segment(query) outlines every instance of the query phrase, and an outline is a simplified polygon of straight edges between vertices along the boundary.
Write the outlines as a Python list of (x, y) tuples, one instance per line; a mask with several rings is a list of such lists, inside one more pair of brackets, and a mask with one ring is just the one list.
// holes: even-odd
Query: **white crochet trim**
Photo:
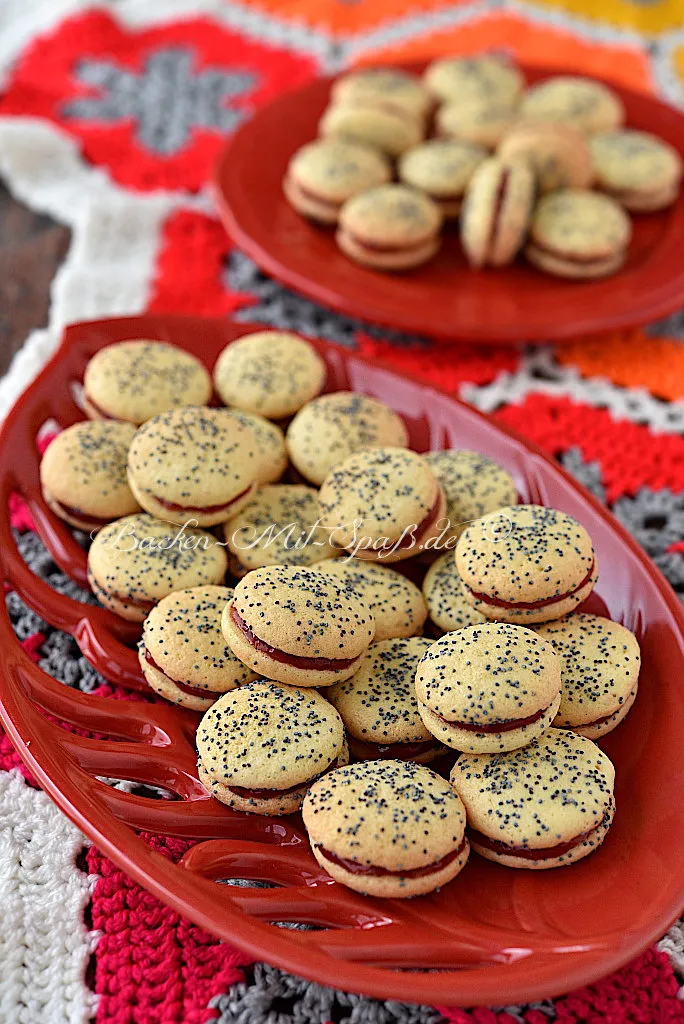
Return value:
[(470, 384), (462, 385), (460, 396), (484, 412), (492, 412), (502, 405), (521, 402), (530, 394), (536, 393), (560, 397), (566, 396), (577, 402), (583, 402), (598, 408), (607, 408), (616, 419), (627, 419), (648, 425), (654, 432), (684, 434), (684, 400), (668, 403), (659, 400), (643, 389), (621, 388), (602, 378), (583, 378), (575, 368), (562, 366), (555, 362), (551, 349), (531, 349), (523, 358), (520, 370), (513, 373), (505, 373), (489, 384), (481, 386)]
[(97, 999), (83, 984), (84, 973), (95, 942), (95, 935), (87, 931), (83, 923), (83, 911), (89, 900), (94, 880), (80, 871), (73, 862), (86, 841), (43, 792), (27, 785), (19, 772), (0, 772), (0, 901), (3, 923), (0, 933), (0, 1019), (8, 1024), (83, 1024), (95, 1014)]

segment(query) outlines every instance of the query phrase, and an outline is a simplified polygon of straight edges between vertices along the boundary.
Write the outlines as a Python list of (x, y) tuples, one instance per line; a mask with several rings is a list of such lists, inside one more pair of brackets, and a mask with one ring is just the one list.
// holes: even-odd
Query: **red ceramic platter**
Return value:
[[(574, 515), (590, 530), (597, 552), (601, 576), (590, 606), (635, 629), (642, 645), (643, 667), (638, 699), (626, 722), (601, 744), (617, 765), (617, 816), (605, 844), (592, 856), (570, 867), (544, 872), (510, 870), (473, 856), (460, 876), (438, 893), (408, 901), (366, 899), (332, 882), (312, 858), (299, 817), (272, 819), (234, 813), (210, 798), (196, 779), (193, 737), (199, 716), (175, 706), (116, 701), (71, 690), (34, 665), (16, 640), (4, 606), (0, 621), (0, 698), (3, 724), (35, 777), (72, 820), (115, 862), (177, 911), (255, 956), (318, 982), (382, 998), (446, 1005), (514, 1004), (563, 993), (613, 971), (666, 931), (684, 904), (684, 774), (680, 765), (684, 738), (684, 615), (675, 594), (626, 531), (584, 490), (536, 448), (451, 397), (332, 346), (316, 343), (329, 368), (328, 389), (347, 388), (383, 399), (405, 417), (415, 449), (472, 446), (505, 465), (515, 477), (522, 499), (553, 505)], [(65, 526), (55, 519), (40, 497), (36, 434), (48, 416), (65, 426), (83, 417), (70, 396), (72, 382), (80, 380), (88, 358), (104, 344), (139, 336), (169, 341), (198, 354), (210, 368), (223, 346), (246, 330), (223, 320), (151, 316), (79, 324), (68, 329), (61, 349), (15, 406), (0, 435), (0, 487), (4, 510), (13, 491), (23, 495), (54, 558), (75, 580), (84, 580), (85, 555)], [(139, 628), (106, 611), (60, 595), (32, 574), (18, 553), (6, 514), (0, 518), (0, 559), (3, 577), (43, 618), (74, 636), (85, 655), (105, 677), (126, 688), (144, 689), (133, 647)], [(161, 856), (137, 835), (139, 830), (197, 841), (179, 865)], [(111, 789), (95, 776), (120, 778), (166, 787), (177, 799), (155, 800)], [(217, 880), (236, 877), (273, 882), (274, 889), (217, 886)], [(284, 930), (270, 922), (304, 922), (315, 930)], [(59, 720), (97, 735), (91, 739), (59, 728)]]
[[(560, 341), (582, 334), (600, 332), (647, 322), (670, 313), (680, 306), (684, 283), (684, 192), (672, 208), (660, 213), (634, 217), (634, 234), (624, 268), (615, 276), (598, 281), (568, 281), (540, 273), (520, 258), (508, 268), (477, 271), (468, 268), (454, 227), (446, 229), (439, 255), (424, 266), (397, 276), (363, 268), (346, 258), (335, 245), (334, 230), (314, 225), (291, 208), (282, 194), (282, 182), (290, 156), (300, 147), (316, 137), (318, 120), (327, 105), (332, 79), (317, 79), (261, 108), (226, 144), (215, 173), (215, 190), (220, 211), (232, 240), (268, 274), (309, 298), (348, 315), (405, 331), (443, 339), (460, 339), (483, 344)], [(652, 98), (612, 85), (625, 104), (628, 126), (658, 133), (684, 156), (684, 115)], [(558, 72), (526, 67), (526, 77), (531, 84)]]

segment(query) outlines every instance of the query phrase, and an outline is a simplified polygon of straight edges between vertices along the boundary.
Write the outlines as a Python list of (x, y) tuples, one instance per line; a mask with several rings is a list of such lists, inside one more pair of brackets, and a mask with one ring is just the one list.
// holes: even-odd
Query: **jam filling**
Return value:
[(377, 877), (385, 877), (418, 878), (435, 873), (446, 867), (460, 856), (466, 847), (467, 841), (465, 835), (459, 846), (448, 854), (433, 864), (403, 871), (394, 871), (383, 867), (371, 865), (364, 865), (350, 859), (341, 857), (318, 844), (317, 849), (323, 858), (353, 874)]
[(253, 789), (236, 786), (228, 786), (229, 791), (235, 795), (248, 799), (270, 799), (297, 793), (301, 790), (306, 789), (310, 786), (327, 772), (336, 769), (339, 765), (339, 756), (323, 771), (317, 774), (308, 780), (285, 789)]
[(258, 637), (242, 618), (233, 604), (230, 612), (232, 620), (245, 637), (251, 646), (257, 650), (270, 656), (273, 660), (305, 670), (337, 670), (349, 667), (356, 662), (358, 658), (344, 659), (333, 659), (322, 657), (304, 657), (292, 655), (273, 647)]
[(109, 524), (113, 519), (104, 517), (98, 517), (84, 513), (81, 509), (75, 506), (71, 506), (59, 501), (52, 499), (55, 506), (65, 514), (74, 519), (78, 519), (81, 524), (87, 528), (98, 528)]
[(85, 397), (89, 405), (104, 419), (120, 422), (134, 422), (125, 420), (120, 417), (115, 416), (108, 412), (99, 405), (86, 393)]
[(540, 252), (567, 263), (585, 266), (604, 263), (607, 260), (612, 260), (617, 252), (608, 254), (602, 257), (590, 256), (586, 256), (579, 254), (571, 254), (566, 252), (562, 252), (549, 246), (543, 245), (535, 241), (532, 246)]
[(155, 661), (147, 648), (145, 648), (144, 655), (146, 662), (159, 672), (171, 683), (184, 693), (191, 696), (207, 699), (216, 699), (223, 695), (223, 693), (197, 688), (181, 682), (169, 676)]
[(499, 840), (493, 839), (473, 829), (469, 829), (469, 835), (473, 842), (493, 852), (500, 854), (506, 854), (528, 860), (540, 860), (559, 857), (563, 855), (581, 844), (608, 823), (609, 816), (606, 812), (603, 818), (597, 825), (565, 842), (560, 843), (550, 847), (535, 849), (516, 847)]
[(194, 512), (206, 514), (212, 514), (221, 512), (228, 509), (234, 504), (246, 496), (253, 489), (254, 485), (253, 483), (227, 502), (223, 504), (202, 506), (184, 505), (172, 502), (166, 499), (153, 495), (155, 501), (170, 511)]
[(433, 740), (413, 742), (402, 742), (383, 744), (360, 740), (349, 737), (349, 749), (357, 757), (363, 760), (386, 759), (411, 760), (416, 757), (432, 752), (437, 752), (444, 748)]
[(572, 590), (560, 595), (532, 602), (516, 601), (508, 601), (490, 596), (476, 591), (467, 586), (468, 591), (477, 599), (487, 604), (497, 607), (516, 609), (527, 609), (531, 610), (549, 606), (564, 600), (576, 593), (589, 583), (594, 571), (594, 561), (587, 574)]
[(302, 197), (318, 204), (326, 207), (332, 212), (338, 211), (342, 206), (344, 201), (335, 201), (317, 194), (312, 190), (303, 186), (299, 183), (290, 179), (289, 183)]
[(433, 712), (442, 722), (449, 726), (476, 733), (491, 734), (511, 731), (533, 723), (537, 721), (548, 711), (548, 706), (527, 717), (497, 723), (485, 724), (475, 724), (449, 720), (438, 714)]
[(411, 244), (402, 245), (398, 244), (392, 245), (368, 242), (349, 231), (346, 232), (347, 237), (352, 241), (354, 245), (363, 250), (373, 253), (408, 253), (413, 251), (422, 249), (433, 238), (432, 234), (424, 238)]
[(495, 195), (487, 245), (486, 249), (487, 255), (491, 255), (491, 250), (493, 249), (499, 227), (505, 199), (506, 190), (510, 176), (510, 170), (504, 167)]

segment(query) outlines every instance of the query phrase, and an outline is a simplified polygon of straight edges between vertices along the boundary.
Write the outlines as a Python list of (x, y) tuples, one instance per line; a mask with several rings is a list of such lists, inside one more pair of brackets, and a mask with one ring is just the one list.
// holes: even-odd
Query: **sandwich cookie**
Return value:
[(441, 58), (432, 62), (426, 70), (423, 81), (428, 90), (440, 101), (446, 103), (457, 103), (480, 98), (508, 100), (513, 101), (519, 97), (524, 87), (524, 79), (521, 72), (504, 58), (488, 54), (478, 56), (468, 57)]
[(662, 209), (672, 204), (678, 197), (682, 172), (682, 160), (678, 152), (664, 141), (649, 133), (633, 130), (624, 130), (597, 134), (589, 140), (597, 186), (610, 195), (627, 209), (636, 212), (647, 212)]
[(293, 333), (267, 330), (247, 335), (228, 345), (221, 353), (214, 368), (214, 380), (217, 391), (225, 404), (246, 412), (255, 413), (269, 419), (282, 419), (291, 415), (322, 391), (327, 373), (325, 364), (312, 345)]
[(468, 626), (480, 624), (488, 621), (466, 598), (462, 581), (459, 575), (452, 551), (447, 551), (430, 565), (423, 582), (423, 593), (431, 623), (442, 633), (448, 633)]
[(504, 136), (498, 147), (497, 156), (506, 163), (526, 162), (533, 171), (539, 192), (544, 193), (562, 188), (589, 188), (594, 176), (594, 171), (591, 153), (586, 136), (576, 129), (568, 125), (541, 121), (519, 123)]
[(325, 224), (337, 224), (340, 208), (345, 201), (363, 191), (391, 180), (391, 168), (385, 157), (378, 150), (354, 142), (331, 138), (312, 142), (299, 149), (290, 161), (282, 189), (291, 204), (299, 213)]
[(236, 658), (226, 644), (220, 626), (222, 609), (233, 598), (233, 589), (222, 586), (203, 586), (171, 593), (155, 606), (145, 620), (138, 650), (140, 664), (144, 677), (152, 689), (167, 700), (193, 710), (204, 711), (225, 693), (256, 678), (256, 674)]
[(580, 279), (591, 279), (609, 275), (618, 271), (624, 262), (632, 231), (630, 220), (617, 202), (605, 195), (591, 191), (567, 189), (544, 195), (538, 204), (531, 222), (528, 243), (525, 249), (525, 257), (539, 269), (557, 276)]
[(280, 816), (298, 812), (309, 787), (324, 774), (348, 762), (343, 723), (337, 711), (316, 691), (264, 681), (250, 683), (222, 696), (203, 716), (197, 731), (198, 775), (205, 788), (219, 801), (240, 812)]
[(540, 639), (531, 629), (503, 623), (487, 623), (467, 627), (447, 634), (430, 646), (417, 668), (415, 683), (421, 717), (432, 735), (448, 746), (460, 751), (483, 753), (512, 750), (525, 745), (549, 728), (559, 708), (561, 683), (560, 661), (551, 644)]
[(328, 689), (325, 694), (339, 712), (347, 730), (350, 755), (357, 760), (394, 759), (429, 763), (445, 751), (426, 728), (420, 716), (414, 682), (417, 665), (433, 641), (415, 637), (402, 639), (391, 639), (372, 644), (366, 653), (353, 677)]
[(605, 839), (614, 816), (614, 767), (610, 760), (592, 741), (568, 731), (553, 728), (524, 748), (501, 754), (461, 754), (451, 771), (451, 781), (466, 807), (468, 823), (467, 834), (474, 850), (485, 858), (509, 867), (540, 870), (572, 864), (593, 852)]
[(181, 525), (186, 522), (204, 527), (220, 524), (232, 517), (247, 503), (255, 488), (256, 444), (251, 430), (232, 416), (228, 410), (189, 406), (155, 416), (138, 430), (131, 444), (128, 457), (128, 479), (131, 490), (143, 509), (160, 519)]
[(424, 136), (424, 126), (421, 118), (397, 106), (379, 106), (373, 102), (356, 100), (335, 103), (326, 110), (318, 126), (319, 135), (325, 138), (336, 138), (373, 147), (393, 159), (422, 140)]
[(444, 526), (445, 502), (443, 492), (429, 466), (421, 456), (410, 450), (388, 447), (357, 452), (331, 471), (319, 491), (323, 525), (331, 530), (331, 542), (351, 552), (356, 558), (394, 562), (416, 555), (439, 536)]
[(142, 622), (158, 602), (173, 592), (193, 587), (224, 583), (227, 564), (225, 550), (210, 533), (160, 521), (147, 514), (142, 513), (122, 518), (104, 527), (96, 536), (88, 552), (88, 582), (100, 603), (125, 619)]
[(212, 393), (211, 378), (202, 363), (191, 354), (173, 345), (155, 341), (135, 340), (112, 344), (101, 349), (87, 364), (84, 376), (83, 406), (90, 419), (121, 420), (139, 425), (155, 415), (186, 405), (206, 405)]
[(127, 423), (108, 421), (85, 421), (73, 425), (60, 432), (50, 443), (40, 462), (40, 478), (44, 500), (57, 516), (78, 529), (92, 533), (112, 521), (139, 510), (139, 506), (128, 485), (126, 473), (128, 450), (135, 432), (135, 426)]
[(331, 557), (335, 551), (330, 542), (328, 532), (318, 525), (321, 515), (317, 490), (306, 486), (289, 484), (279, 484), (260, 488), (240, 513), (225, 524), (224, 535), (228, 546), (244, 572), (271, 565), (312, 566), (323, 559)]
[(331, 90), (331, 101), (336, 104), (355, 103), (370, 104), (381, 108), (408, 114), (418, 119), (426, 118), (432, 105), (431, 97), (417, 77), (409, 73), (394, 68), (365, 68), (345, 74), (337, 79)]
[(590, 537), (584, 527), (566, 513), (539, 505), (516, 505), (489, 514), (468, 527), (460, 537), (456, 550), (456, 562), (468, 599), (474, 607), (489, 619), (525, 624), (551, 621), (572, 612), (589, 596), (598, 578), (598, 565)]
[(236, 586), (233, 600), (223, 611), (222, 628), (225, 639), (238, 658), (260, 675), (288, 684), (309, 687), (329, 686), (354, 674), (375, 633), (374, 620), (366, 605), (349, 597), (330, 576), (309, 569), (290, 566), (272, 566), (249, 573)]
[(600, 616), (581, 613), (576, 613), (558, 621), (536, 627), (537, 634), (552, 644), (561, 660), (561, 701), (554, 725), (560, 728), (567, 728), (594, 741), (612, 731), (626, 717), (636, 698), (641, 658), (639, 644), (633, 633), (624, 626)]
[(286, 470), (288, 463), (288, 459), (284, 434), (280, 427), (262, 416), (255, 414), (243, 412), (233, 408), (229, 411), (234, 418), (252, 433), (254, 440), (256, 461), (254, 467), (255, 482), (260, 486), (278, 481)]
[(387, 271), (397, 271), (411, 268), (426, 262), (436, 254), (440, 244), (439, 231), (442, 224), (441, 210), (427, 195), (401, 184), (388, 184), (370, 190), (352, 199), (343, 206), (336, 237), (338, 245), (347, 256), (364, 266)]
[(460, 139), (488, 149), (494, 149), (509, 130), (518, 117), (518, 98), (482, 95), (448, 103), (439, 109), (436, 116), (436, 126), (438, 134), (449, 138)]
[(359, 449), (388, 446), (403, 447), (408, 446), (408, 431), (401, 417), (386, 405), (376, 399), (357, 393), (341, 391), (318, 397), (305, 405), (297, 414), (288, 427), (286, 438), (287, 449), (292, 463), (297, 471), (306, 479), (319, 486), (333, 467)]
[(526, 164), (506, 164), (497, 158), (492, 157), (483, 162), (474, 173), (466, 190), (461, 222), (461, 241), (468, 261), (473, 267), (502, 266), (511, 262), (522, 245), (531, 216), (535, 189), (533, 173)]
[(470, 850), (465, 833), (466, 818), (463, 804), (453, 788), (442, 778), (425, 766), (398, 760), (380, 760), (353, 764), (330, 773), (313, 785), (305, 798), (302, 813), (314, 856), (321, 867), (336, 881), (356, 891), (377, 897), (406, 898), (432, 892), (453, 879), (465, 865)]
[(622, 102), (615, 92), (600, 82), (579, 76), (569, 76), (552, 77), (529, 89), (521, 102), (521, 115), (524, 120), (549, 121), (570, 126), (587, 135), (619, 128), (624, 123), (625, 113)]
[(457, 538), (470, 522), (502, 507), (514, 504), (517, 499), (516, 485), (509, 473), (495, 462), (477, 452), (465, 449), (448, 449), (426, 453), (423, 457), (432, 470), (444, 492), (446, 500), (446, 516), (449, 521), (448, 537)]
[(316, 571), (331, 575), (337, 584), (353, 600), (359, 600), (368, 607), (374, 618), (376, 627), (375, 640), (380, 641), (392, 638), (413, 637), (420, 633), (427, 617), (427, 608), (421, 591), (413, 582), (389, 566), (349, 557), (325, 560), (316, 564)]
[(444, 218), (456, 218), (460, 212), (465, 189), (475, 170), (488, 154), (483, 147), (468, 142), (449, 139), (431, 139), (406, 152), (399, 161), (398, 170), (400, 181), (427, 194), (440, 209)]

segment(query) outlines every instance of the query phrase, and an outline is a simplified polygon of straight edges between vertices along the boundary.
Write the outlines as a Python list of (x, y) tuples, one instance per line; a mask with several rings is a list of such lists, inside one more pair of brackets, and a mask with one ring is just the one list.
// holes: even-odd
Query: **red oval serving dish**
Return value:
[[(606, 510), (538, 449), (453, 398), (328, 344), (315, 343), (328, 365), (330, 390), (348, 388), (383, 399), (404, 417), (417, 450), (468, 445), (505, 465), (516, 479), (522, 499), (556, 506), (576, 516), (592, 534), (601, 570), (593, 605), (637, 632), (642, 646), (643, 664), (638, 702), (624, 724), (601, 743), (617, 765), (617, 815), (608, 839), (594, 855), (570, 867), (544, 872), (513, 871), (473, 856), (462, 873), (440, 892), (408, 901), (366, 899), (332, 882), (312, 858), (299, 817), (272, 819), (234, 813), (212, 799), (197, 782), (193, 736), (199, 716), (175, 706), (110, 700), (72, 690), (45, 674), (19, 646), (4, 607), (0, 620), (0, 709), (3, 725), (34, 775), (63, 810), (113, 860), (180, 913), (257, 957), (319, 982), (382, 998), (446, 1005), (514, 1004), (567, 992), (619, 967), (665, 931), (684, 905), (684, 775), (680, 769), (684, 734), (684, 614), (675, 594), (642, 551)], [(144, 316), (74, 325), (67, 330), (62, 347), (16, 405), (0, 433), (0, 488), (5, 511), (13, 491), (23, 495), (55, 560), (78, 581), (84, 580), (85, 555), (67, 528), (55, 519), (40, 497), (36, 434), (49, 416), (64, 426), (83, 417), (69, 396), (89, 357), (106, 343), (137, 337), (164, 339), (196, 353), (210, 368), (223, 346), (247, 330), (228, 321), (164, 316)], [(6, 513), (0, 518), (0, 561), (3, 579), (49, 622), (73, 635), (90, 662), (116, 685), (144, 689), (133, 647), (139, 629), (100, 607), (81, 604), (54, 591), (30, 572), (17, 550)], [(138, 836), (139, 830), (189, 839), (195, 843), (178, 865), (163, 857)], [(167, 788), (176, 800), (153, 800), (112, 789), (95, 776), (122, 778)], [(272, 889), (217, 886), (217, 880), (237, 877), (276, 883)], [(316, 926), (310, 930), (283, 930), (270, 922), (299, 922)], [(59, 721), (88, 730), (93, 738), (65, 731)]]
[[(220, 213), (232, 240), (268, 274), (309, 298), (348, 315), (404, 331), (445, 339), (459, 339), (481, 344), (564, 341), (578, 335), (613, 330), (653, 320), (679, 308), (684, 287), (684, 191), (672, 207), (659, 213), (633, 217), (634, 232), (625, 266), (613, 277), (591, 281), (569, 281), (543, 274), (520, 258), (507, 268), (476, 271), (467, 266), (455, 228), (445, 230), (440, 254), (423, 266), (403, 274), (382, 273), (358, 266), (342, 254), (335, 243), (333, 230), (314, 225), (291, 208), (282, 193), (282, 182), (289, 159), (297, 149), (317, 136), (317, 124), (326, 106), (333, 79), (317, 79), (261, 108), (228, 141), (215, 170), (214, 187)], [(658, 133), (684, 156), (684, 114), (650, 97), (607, 82), (624, 101), (628, 126)], [(561, 71), (527, 67), (523, 69), (530, 85)], [(406, 69), (422, 72), (424, 64)]]

